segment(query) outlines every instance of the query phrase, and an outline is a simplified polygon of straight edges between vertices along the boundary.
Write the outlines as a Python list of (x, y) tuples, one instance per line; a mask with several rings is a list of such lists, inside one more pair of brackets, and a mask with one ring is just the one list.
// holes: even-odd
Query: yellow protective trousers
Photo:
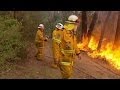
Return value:
[(39, 43), (36, 43), (37, 51), (37, 55), (36, 56), (37, 60), (44, 60), (44, 49), (43, 42)]
[(58, 64), (59, 61), (61, 57), (60, 45), (61, 43), (62, 34), (62, 30), (59, 30), (55, 29), (52, 34), (52, 42), (53, 46), (52, 44), (53, 48), (52, 47), (53, 51), (53, 55), (54, 59), (54, 64)]
[[(64, 56), (63, 55), (59, 64), (60, 69), (62, 76), (63, 79), (68, 79), (72, 76), (73, 70), (73, 66), (74, 54), (72, 53), (65, 53)], [(68, 49), (67, 51), (69, 51)]]
[(58, 44), (55, 42), (53, 42), (53, 52), (54, 60), (54, 64), (58, 64), (59, 59), (60, 61), (61, 56), (59, 44)]

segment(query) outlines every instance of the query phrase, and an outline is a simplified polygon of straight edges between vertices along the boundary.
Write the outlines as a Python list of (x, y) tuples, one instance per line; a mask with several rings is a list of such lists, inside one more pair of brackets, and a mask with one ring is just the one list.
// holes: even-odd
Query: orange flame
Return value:
[(97, 48), (97, 43), (96, 39), (92, 36), (88, 45), (88, 47), (92, 50), (96, 50)]
[[(97, 44), (98, 46), (96, 39), (92, 36), (90, 41), (88, 45), (88, 47), (92, 50), (96, 50), (92, 52), (93, 53), (88, 52), (88, 55), (93, 58), (97, 58), (98, 56), (102, 58), (105, 58), (107, 62), (108, 61), (110, 64), (110, 65), (114, 66), (116, 69), (120, 70), (120, 47), (118, 48), (113, 49), (115, 50), (112, 49), (113, 45), (112, 43), (108, 43), (105, 45), (101, 45), (104, 47), (101, 47), (101, 49), (98, 53), (97, 48)], [(79, 43), (78, 46), (79, 48)]]
[(78, 48), (81, 50), (87, 51), (85, 50), (87, 49), (86, 46), (88, 42), (88, 38), (83, 37), (82, 39), (83, 43), (81, 43), (77, 44)]

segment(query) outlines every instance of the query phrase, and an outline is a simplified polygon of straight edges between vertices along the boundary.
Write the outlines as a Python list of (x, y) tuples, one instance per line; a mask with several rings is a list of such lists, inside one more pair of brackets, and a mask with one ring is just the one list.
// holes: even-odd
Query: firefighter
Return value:
[(75, 59), (75, 55), (77, 55), (80, 59), (80, 52), (77, 46), (77, 43), (75, 33), (77, 29), (78, 23), (77, 24), (78, 20), (78, 17), (75, 15), (70, 15), (68, 18), (68, 22), (67, 20), (64, 26), (63, 35), (62, 41), (61, 39), (61, 44), (60, 44), (62, 56), (59, 63), (59, 66), (61, 73), (63, 79), (68, 79), (72, 76), (73, 70), (73, 60)]
[(35, 40), (35, 44), (37, 48), (38, 51), (36, 55), (36, 59), (41, 61), (44, 60), (44, 41), (47, 41), (49, 39), (46, 37), (44, 37), (44, 26), (45, 25), (41, 24), (38, 26), (38, 30), (36, 34)]
[(58, 61), (59, 61), (61, 57), (60, 49), (61, 37), (62, 39), (63, 25), (60, 23), (59, 22), (56, 26), (56, 27), (52, 34), (52, 38), (53, 50), (54, 63), (51, 65), (53, 68), (58, 68)]

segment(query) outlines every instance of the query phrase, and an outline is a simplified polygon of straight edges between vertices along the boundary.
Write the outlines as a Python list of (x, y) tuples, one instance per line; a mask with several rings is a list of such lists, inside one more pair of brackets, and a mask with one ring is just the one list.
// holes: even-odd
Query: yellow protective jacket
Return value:
[(63, 35), (62, 32), (64, 31), (55, 29), (52, 34), (52, 40), (53, 48), (53, 52), (54, 58), (58, 60), (58, 58), (59, 60), (61, 55), (60, 52), (60, 48), (61, 40)]
[(79, 54), (80, 52), (80, 51), (77, 46), (77, 42), (76, 37), (74, 34), (74, 30), (72, 29), (76, 29), (76, 25), (75, 24), (71, 24), (67, 23), (64, 25), (65, 30), (64, 28), (63, 32), (63, 36), (61, 45), (61, 49), (62, 47), (61, 51), (63, 54), (70, 53)]
[(52, 37), (53, 43), (60, 44), (61, 43), (62, 33), (64, 31), (55, 29), (52, 34)]
[(43, 31), (39, 30), (38, 30), (36, 34), (35, 41), (36, 46), (39, 47), (43, 47), (44, 45), (44, 40), (45, 40)]

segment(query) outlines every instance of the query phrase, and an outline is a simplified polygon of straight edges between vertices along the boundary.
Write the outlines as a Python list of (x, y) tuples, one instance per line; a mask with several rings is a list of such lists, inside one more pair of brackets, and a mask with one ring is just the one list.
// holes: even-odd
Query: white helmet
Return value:
[(37, 27), (40, 28), (44, 28), (44, 26), (45, 25), (41, 24)]
[(70, 15), (68, 18), (69, 21), (73, 21), (74, 22), (78, 20), (78, 17), (75, 15)]
[(63, 24), (59, 23), (57, 23), (56, 28), (61, 29), (65, 28), (64, 27)]

